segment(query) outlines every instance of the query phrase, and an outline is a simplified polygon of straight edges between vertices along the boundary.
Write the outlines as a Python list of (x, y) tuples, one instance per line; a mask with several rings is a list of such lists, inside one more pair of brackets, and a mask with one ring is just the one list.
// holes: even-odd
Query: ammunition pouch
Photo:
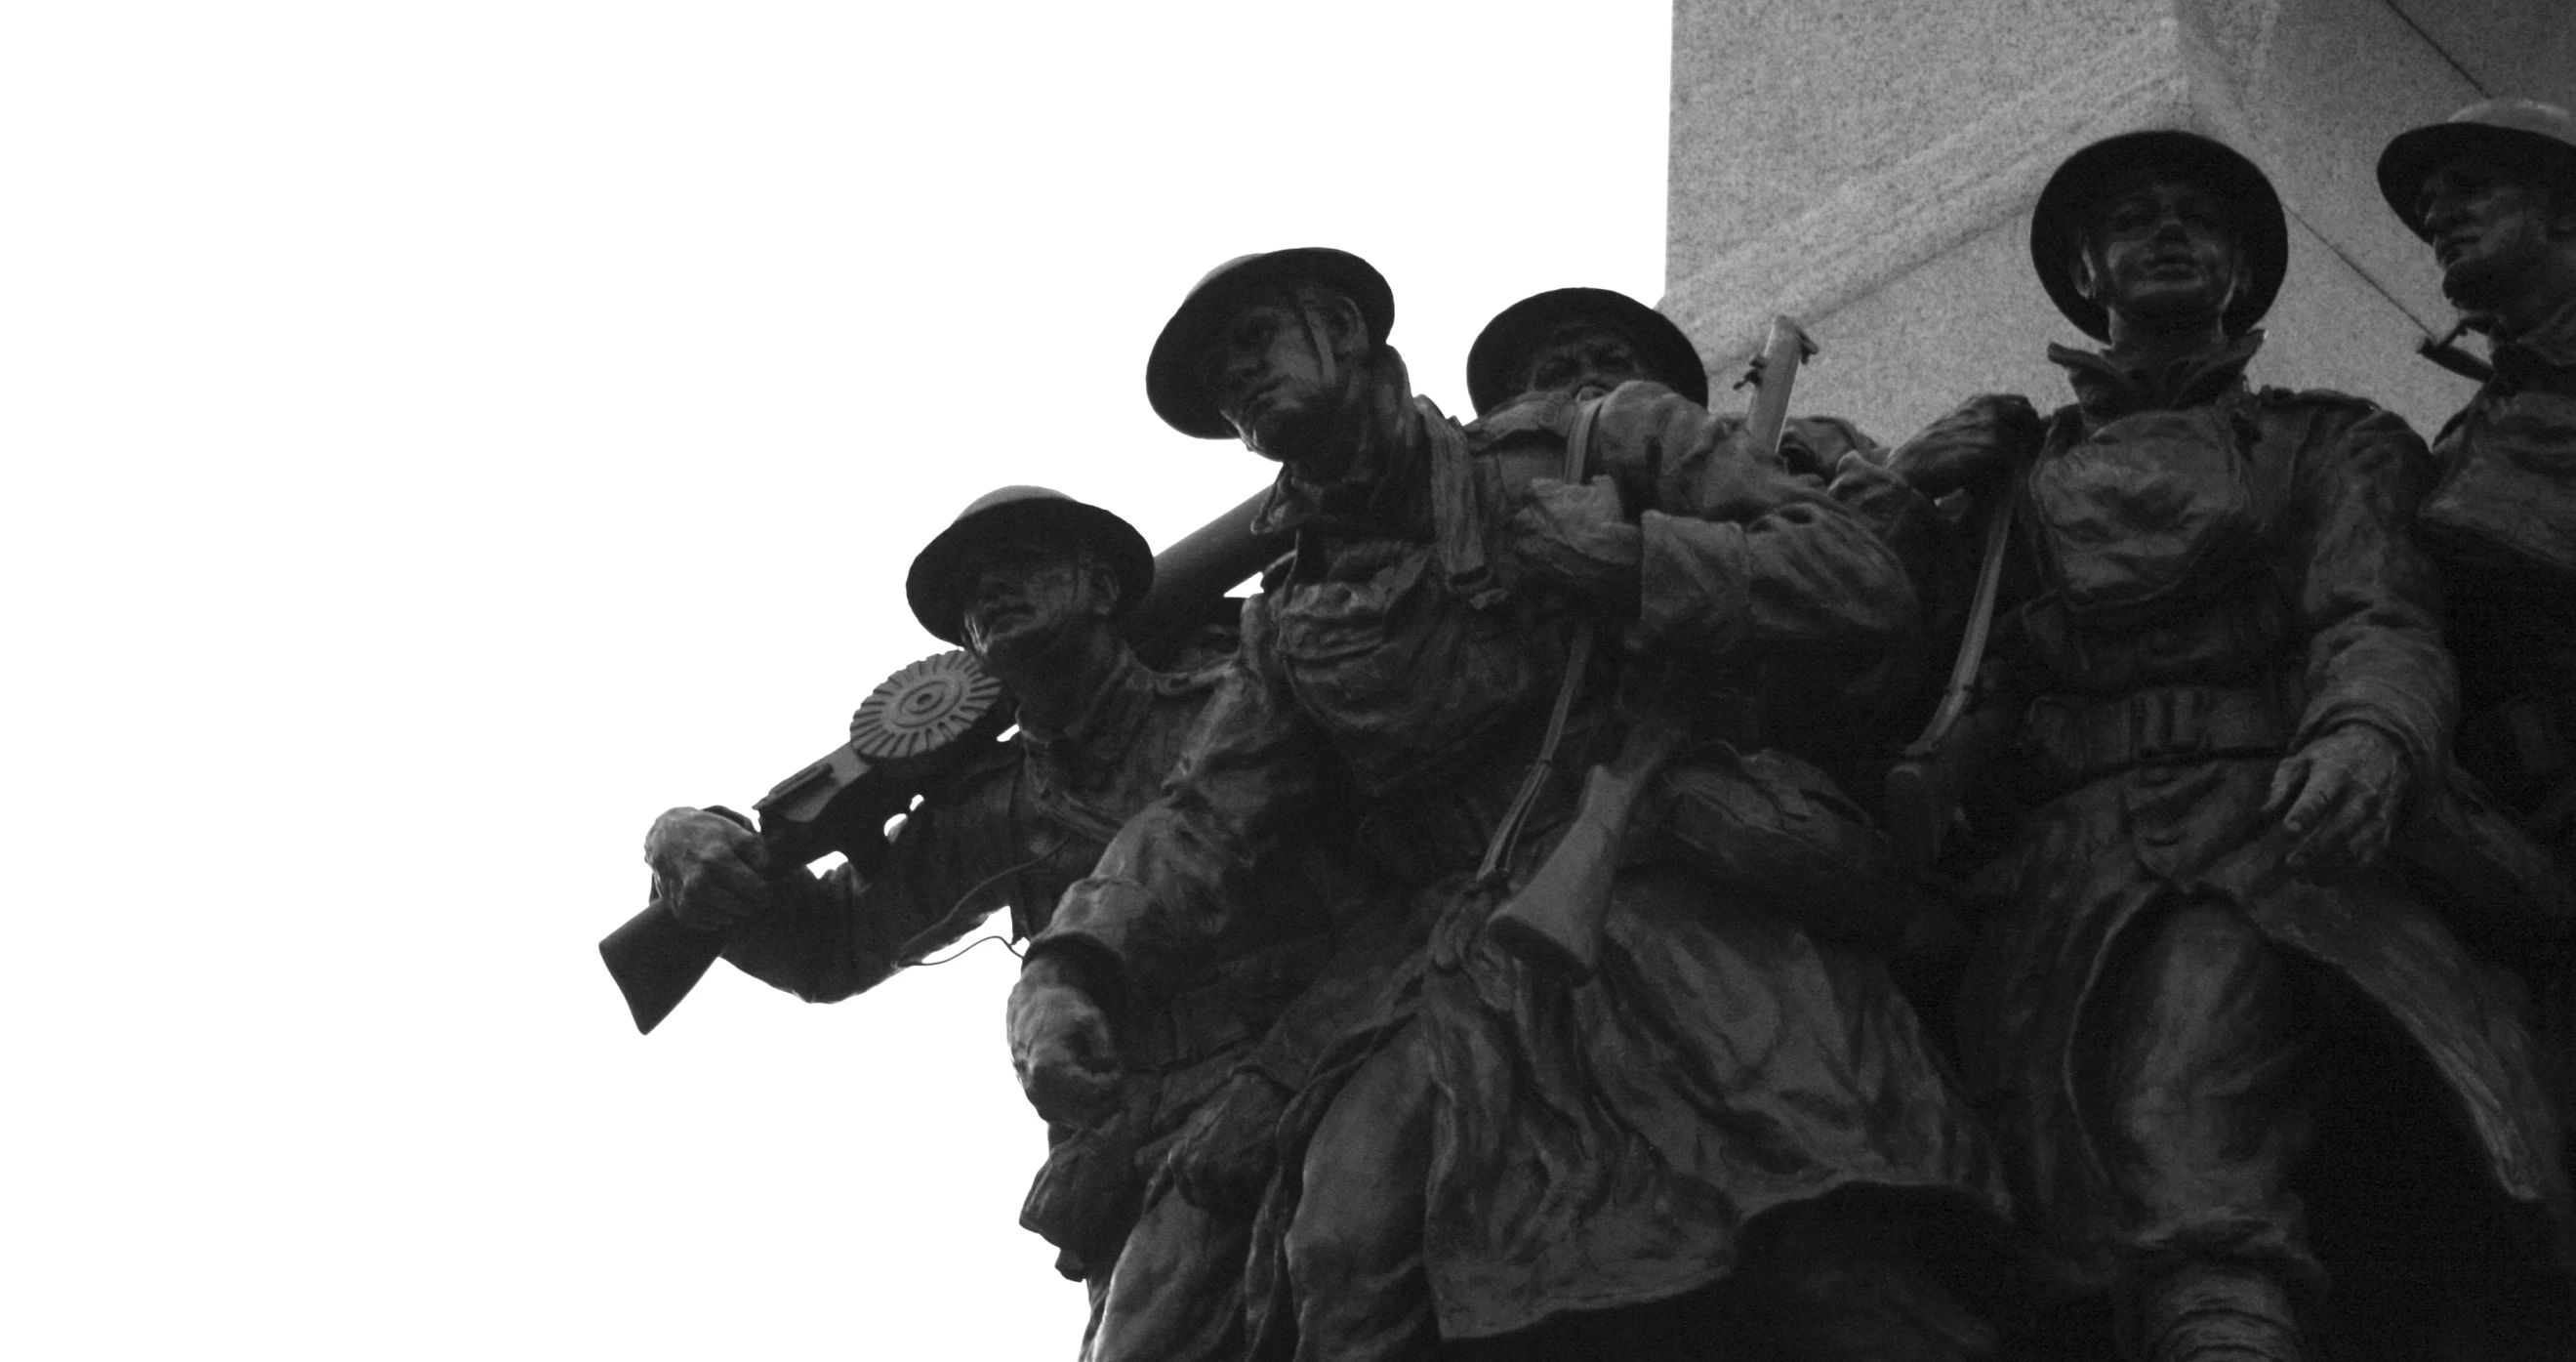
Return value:
[(2105, 424), (2090, 437), (2047, 450), (2027, 478), (2027, 502), (2047, 570), (2060, 598), (2077, 613), (2132, 612), (2154, 605), (2187, 605), (2212, 599), (2256, 533), (2255, 498), (2246, 476), (2252, 431), (2226, 403), (2133, 413)]
[[(1491, 754), (1462, 771), (1455, 764), (1428, 769), (1422, 778), (1375, 800), (1354, 829), (1354, 841), (1370, 860), (1403, 885), (1425, 885), (1451, 874), (1474, 871), (1515, 798), (1541, 734), (1540, 716), (1526, 716), (1489, 737)], [(1600, 714), (1578, 711), (1570, 721), (1553, 779), (1543, 785), (1522, 826), (1519, 844), (1523, 857), (1572, 817), (1586, 761), (1571, 759), (1594, 749), (1603, 727)]]
[(1141, 1007), (1126, 1022), (1119, 1037), (1120, 1062), (1130, 1072), (1155, 1072), (1188, 1066), (1247, 1045), (1269, 1029), (1270, 1024), (1322, 969), (1331, 956), (1331, 941), (1319, 936), (1287, 941), (1228, 958), (1195, 976), (1189, 984), (1158, 1004)]
[(1144, 1181), (1137, 1169), (1137, 1147), (1128, 1123), (1113, 1116), (1103, 1127), (1087, 1130), (1051, 1125), (1049, 1155), (1033, 1181), (1021, 1210), (1020, 1225), (1063, 1251), (1058, 1260), (1059, 1272), (1077, 1281), (1109, 1270), (1141, 1210)]
[(2156, 686), (2111, 697), (2043, 696), (2026, 709), (2017, 743), (2033, 766), (2032, 775), (2057, 794), (2135, 766), (2240, 757), (2278, 757), (2287, 749), (2299, 709), (2269, 687)]
[(1744, 752), (1721, 742), (1684, 751), (1663, 776), (1657, 809), (1645, 814), (1679, 862), (1725, 889), (1782, 909), (1819, 934), (1886, 949), (1899, 946), (1918, 906), (1907, 881), (1898, 872), (1888, 843), (1872, 821), (1823, 770), (1778, 749)]
[(2546, 570), (2562, 582), (2576, 577), (2576, 479), (2570, 478), (2566, 451), (2576, 447), (2576, 398), (2545, 392), (2523, 392), (2504, 397), (2481, 397), (2438, 449), (2449, 464), (2441, 480), (2418, 510), (2418, 522), (2432, 538), (2503, 555), (2505, 560)]

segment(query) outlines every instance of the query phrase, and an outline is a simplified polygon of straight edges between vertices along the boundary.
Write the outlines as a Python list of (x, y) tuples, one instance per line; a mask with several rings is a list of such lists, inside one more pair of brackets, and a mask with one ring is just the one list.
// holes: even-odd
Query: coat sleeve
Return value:
[(1604, 470), (1617, 477), (1631, 505), (1642, 506), (1639, 623), (1642, 641), (1722, 657), (1741, 649), (1878, 656), (1911, 640), (1916, 624), (1916, 597), (1899, 548), (1920, 527), (1906, 516), (1929, 513), (1920, 498), (1866, 459), (1837, 460), (1851, 471), (1840, 489), (1815, 473), (1793, 472), (1792, 459), (1818, 464), (1824, 452), (1791, 445), (1786, 455), (1752, 452), (1741, 437), (1741, 417), (1713, 414), (1651, 385), (1630, 385), (1606, 398), (1596, 429)]
[(2310, 403), (2305, 418), (2314, 423), (2291, 473), (2296, 536), (2292, 560), (2301, 575), (2292, 594), (2307, 644), (2303, 670), (2307, 702), (2294, 743), (2300, 745), (2351, 722), (2376, 727), (2402, 745), (2419, 779), (2438, 769), (2458, 707), (2455, 667), (2440, 640), (2439, 578), (2408, 532), (2428, 457), (2418, 436), (2394, 414), (2355, 402)]
[(1254, 864), (1314, 810), (1330, 747), (1289, 693), (1273, 649), (1268, 603), (1258, 597), (1245, 608), (1242, 641), (1157, 800), (1124, 825), (1090, 876), (1069, 887), (1031, 948), (1032, 956), (1059, 953), (1079, 958), (1116, 997), (1102, 1000), (1116, 1008), (1126, 1000), (1164, 995), (1234, 930), (1242, 905), (1255, 900), (1244, 884)]
[(1009, 872), (1030, 854), (1013, 838), (1012, 794), (1016, 762), (979, 774), (948, 798), (924, 804), (907, 817), (890, 842), (887, 859), (872, 880), (845, 863), (818, 877), (799, 865), (772, 868), (769, 911), (735, 928), (723, 956), (746, 973), (811, 1002), (834, 1002), (855, 995), (958, 940), (1001, 904), (1012, 888)]

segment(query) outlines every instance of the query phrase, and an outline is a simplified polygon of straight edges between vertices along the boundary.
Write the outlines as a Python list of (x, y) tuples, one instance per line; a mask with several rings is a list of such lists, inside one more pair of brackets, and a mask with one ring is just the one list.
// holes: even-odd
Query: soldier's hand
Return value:
[(1889, 468), (1929, 499), (1998, 479), (2039, 449), (2047, 427), (2026, 398), (2007, 394), (1986, 394), (1973, 397), (1907, 440), (1888, 456)]
[(2333, 872), (2369, 867), (2385, 853), (2408, 788), (2409, 773), (2404, 752), (2392, 738), (2369, 725), (2349, 724), (2325, 734), (2283, 759), (2276, 771), (2264, 812), (2280, 817), (2285, 831), (2295, 840), (2286, 864), (2294, 873)]
[(1579, 485), (1548, 478), (1534, 478), (1520, 490), (1509, 527), (1512, 552), (1522, 568), (1553, 584), (1599, 600), (1632, 601), (1638, 590), (1642, 545), (1641, 531), (1627, 519), (1616, 484), (1605, 475)]
[(1064, 961), (1052, 955), (1036, 955), (1026, 965), (1007, 1002), (1007, 1024), (1012, 1062), (1025, 1094), (1042, 1117), (1052, 1123), (1088, 1128), (1106, 1115), (1115, 1098), (1119, 1072), (1108, 1018)]
[(762, 911), (769, 902), (766, 847), (755, 832), (716, 813), (685, 807), (664, 812), (649, 829), (644, 852), (665, 900), (682, 923), (703, 930), (724, 930)]
[(1286, 1109), (1288, 1092), (1266, 1075), (1249, 1069), (1236, 1071), (1223, 1091), (1198, 1111), (1176, 1141), (1167, 1159), (1179, 1193), (1193, 1204), (1218, 1215), (1247, 1220), (1257, 1209), (1277, 1162), (1277, 1130)]

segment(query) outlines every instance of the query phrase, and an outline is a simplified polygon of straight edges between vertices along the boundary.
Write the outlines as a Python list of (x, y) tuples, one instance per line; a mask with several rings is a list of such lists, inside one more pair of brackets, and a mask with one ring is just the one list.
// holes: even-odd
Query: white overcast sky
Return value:
[(635, 1036), (592, 944), (643, 902), (640, 834), (665, 805), (750, 800), (840, 739), (851, 707), (886, 673), (936, 648), (901, 606), (908, 558), (971, 497), (1002, 483), (1046, 483), (1125, 513), (1159, 548), (1261, 485), (1266, 464), (1160, 427), (1140, 383), (1149, 341), (1191, 281), (1228, 255), (1303, 243), (1356, 249), (1394, 281), (1402, 346), (1424, 392), (1463, 409), (1463, 352), (1487, 315), (1537, 289), (1588, 283), (1655, 299), (1661, 287), (1669, 9), (1659, 1), (1273, 4), (123, 3), (13, 5), (0, 20), (0, 556), (6, 616), (5, 870), (15, 967), (1, 998), (0, 1350), (17, 1357), (1071, 1358), (1084, 1300), (1015, 1217), (1044, 1136), (1011, 1081), (998, 1018), (1014, 962), (994, 946), (833, 1008), (808, 1007), (722, 967), (656, 1036)]

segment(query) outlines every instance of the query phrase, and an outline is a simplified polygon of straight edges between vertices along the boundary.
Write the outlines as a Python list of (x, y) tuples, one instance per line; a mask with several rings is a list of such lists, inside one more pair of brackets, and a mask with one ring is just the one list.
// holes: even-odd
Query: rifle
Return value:
[(1934, 867), (1963, 793), (1987, 755), (2012, 735), (2018, 716), (1993, 708), (1969, 714), (1991, 631), (2003, 563), (2008, 551), (2013, 512), (2008, 482), (1987, 524), (1976, 588), (1960, 646), (1939, 704), (1923, 732), (1904, 751), (1883, 781), (1884, 820), (1891, 849), (1901, 869), (1918, 874)]
[[(1639, 799), (1688, 737), (1688, 726), (1670, 713), (1657, 684), (1640, 690), (1640, 704), (1617, 755), (1588, 773), (1571, 823), (1528, 882), (1490, 917), (1485, 928), (1499, 945), (1534, 968), (1574, 983), (1594, 974), (1622, 844)], [(1756, 386), (1745, 428), (1759, 450), (1776, 455), (1784, 428), (1790, 396), (1801, 362), (1815, 353), (1815, 346), (1792, 317), (1774, 317), (1763, 351), (1747, 381)], [(1593, 644), (1593, 623), (1588, 617), (1578, 627), (1540, 755), (1488, 850), (1479, 878), (1490, 884), (1508, 871), (1508, 854), (1520, 822), (1552, 768), (1567, 713), (1579, 687)], [(1593, 411), (1587, 408), (1568, 437), (1567, 479), (1580, 482)]]
[[(845, 855), (865, 876), (882, 866), (887, 850), (884, 826), (920, 795), (936, 789), (1009, 725), (1014, 707), (1002, 687), (962, 650), (925, 658), (896, 672), (870, 694), (853, 719), (851, 739), (777, 784), (753, 806), (770, 863), (804, 865), (835, 851)], [(1153, 586), (1117, 626), (1133, 647), (1150, 658), (1209, 624), (1231, 619), (1224, 594), (1286, 549), (1286, 536), (1253, 534), (1250, 526), (1269, 496), (1264, 490), (1157, 554)], [(600, 941), (599, 951), (640, 1032), (649, 1034), (688, 994), (722, 952), (727, 934), (688, 927), (659, 899)]]

